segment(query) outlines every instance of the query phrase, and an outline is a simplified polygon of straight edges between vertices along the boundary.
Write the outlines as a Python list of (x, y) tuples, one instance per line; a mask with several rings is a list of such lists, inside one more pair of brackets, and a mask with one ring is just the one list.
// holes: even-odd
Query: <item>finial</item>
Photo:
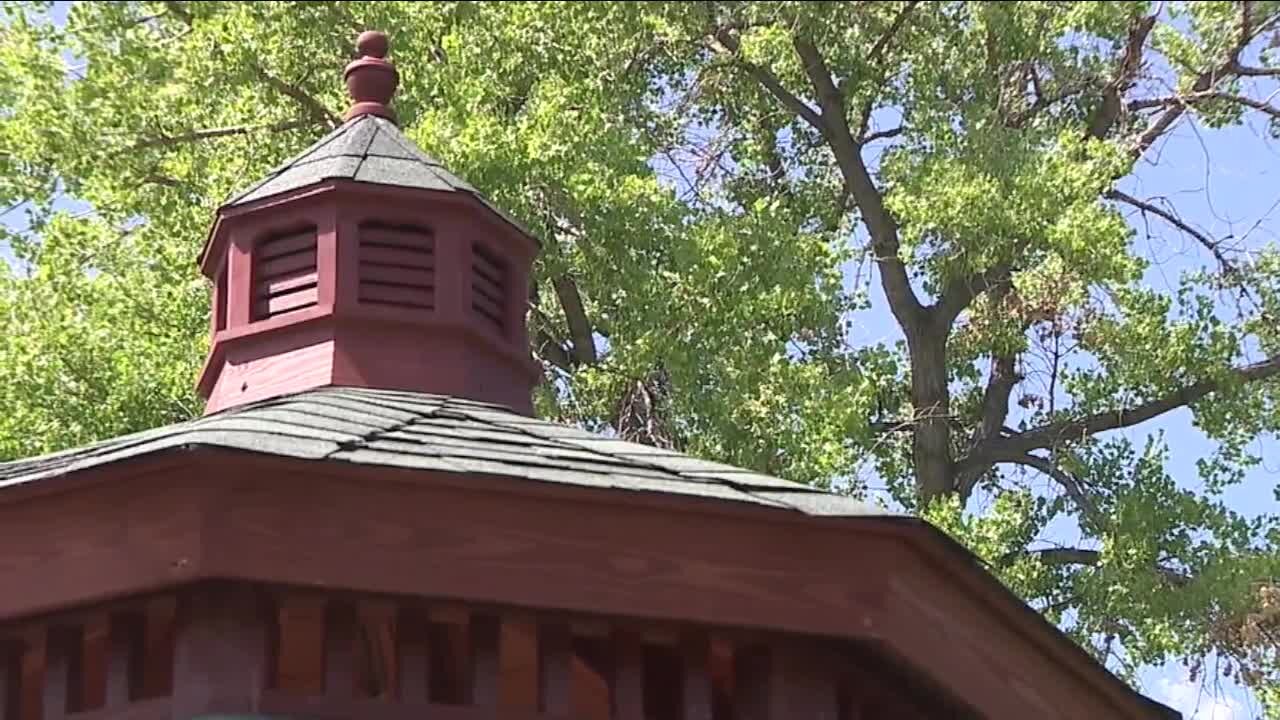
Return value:
[(361, 57), (347, 65), (343, 75), (353, 104), (344, 115), (344, 120), (349, 120), (360, 115), (371, 114), (395, 120), (394, 112), (388, 107), (398, 84), (398, 74), (393, 64), (385, 59), (389, 48), (389, 42), (386, 34), (379, 31), (364, 31), (357, 37), (356, 48)]

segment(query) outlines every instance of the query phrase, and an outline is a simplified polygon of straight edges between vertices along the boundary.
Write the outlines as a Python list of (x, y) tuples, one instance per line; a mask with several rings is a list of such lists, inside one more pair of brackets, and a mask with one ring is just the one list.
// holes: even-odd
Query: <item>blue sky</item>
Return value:
[[(1244, 126), (1220, 130), (1207, 129), (1185, 119), (1149, 155), (1159, 163), (1144, 163), (1135, 176), (1121, 185), (1127, 193), (1141, 198), (1168, 197), (1184, 220), (1213, 237), (1248, 235), (1250, 246), (1280, 242), (1280, 141), (1269, 138), (1265, 122), (1255, 117)], [(1256, 708), (1247, 694), (1230, 682), (1207, 687), (1191, 681), (1180, 666), (1172, 665), (1143, 672), (1141, 690), (1181, 710), (1188, 720), (1244, 720), (1257, 716)], [(1139, 243), (1149, 243), (1145, 253), (1158, 260), (1147, 273), (1147, 281), (1156, 288), (1173, 290), (1180, 273), (1212, 264), (1212, 259), (1196, 242), (1152, 217), (1147, 225), (1136, 216), (1131, 219)], [(1162, 432), (1171, 452), (1168, 467), (1181, 482), (1193, 487), (1198, 483), (1194, 461), (1212, 453), (1215, 447), (1191, 426), (1189, 411), (1178, 411), (1124, 433), (1138, 444), (1151, 433)], [(1264, 460), (1243, 482), (1227, 491), (1229, 506), (1247, 515), (1280, 513), (1276, 490), (1280, 483), (1280, 440), (1264, 436), (1252, 450)], [(851, 338), (856, 343), (897, 341), (902, 336), (888, 313), (877, 282), (871, 282), (873, 309), (857, 314)], [(0, 223), (15, 231), (26, 225), (22, 211), (0, 216)], [(67, 3), (59, 3), (54, 12), (55, 21), (62, 22)], [(0, 258), (11, 259), (8, 249), (0, 246)], [(1064, 543), (1076, 538), (1062, 537)]]

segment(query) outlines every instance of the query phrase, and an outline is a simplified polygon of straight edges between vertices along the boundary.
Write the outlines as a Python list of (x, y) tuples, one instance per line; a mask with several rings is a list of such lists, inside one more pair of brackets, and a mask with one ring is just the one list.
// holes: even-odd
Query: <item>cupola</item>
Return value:
[(209, 412), (325, 385), (427, 392), (500, 404), (528, 414), (539, 371), (530, 354), (525, 318), (531, 268), (538, 241), (470, 186), (416, 146), (398, 127), (390, 103), (398, 82), (384, 33), (365, 32), (356, 43), (360, 56), (343, 73), (352, 102), (342, 125), (222, 206), (199, 263), (204, 274), (213, 281), (212, 345), (198, 384)]

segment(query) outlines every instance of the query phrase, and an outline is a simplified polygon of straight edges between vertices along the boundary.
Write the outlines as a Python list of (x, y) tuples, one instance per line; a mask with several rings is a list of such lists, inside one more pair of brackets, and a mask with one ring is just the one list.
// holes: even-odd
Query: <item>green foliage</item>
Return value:
[[(719, 3), (313, 3), (153, 2), (77, 3), (56, 23), (51, 3), (0, 4), (0, 212), (22, 229), (1, 231), (12, 260), (0, 276), (0, 458), (12, 459), (182, 419), (200, 411), (193, 387), (208, 335), (207, 289), (193, 263), (219, 203), (321, 134), (346, 103), (338, 77), (359, 29), (389, 28), (403, 81), (395, 103), (407, 134), (544, 239), (530, 321), (542, 351), (548, 377), (536, 400), (542, 414), (598, 428), (618, 425), (618, 405), (640, 383), (663, 395), (675, 440), (689, 452), (860, 494), (873, 476), (894, 505), (916, 509), (979, 554), (1011, 587), (1120, 672), (1171, 658), (1235, 657), (1249, 673), (1240, 675), (1276, 708), (1280, 664), (1258, 644), (1280, 567), (1276, 518), (1243, 518), (1222, 499), (1258, 462), (1256, 440), (1280, 429), (1280, 383), (1232, 370), (1280, 353), (1280, 250), (1257, 239), (1225, 249), (1248, 252), (1253, 262), (1226, 271), (1212, 254), (1171, 293), (1143, 281), (1156, 257), (1133, 233), (1130, 207), (1106, 196), (1142, 156), (1139, 138), (1171, 104), (1124, 104), (1193, 90), (1199, 76), (1236, 52), (1245, 6), (1253, 29), (1275, 22), (1280, 3), (1170, 2), (1127, 81), (1112, 84), (1128, 39), (1154, 5), (1144, 2)], [(979, 437), (994, 359), (1014, 356), (1017, 376), (997, 436), (1062, 425), (1213, 387), (1187, 401), (1197, 427), (1220, 448), (1193, 468), (1169, 468), (1162, 443), (1139, 426), (1124, 433), (1077, 432), (1033, 451), (1078, 487), (1015, 460), (986, 463), (974, 483), (922, 504), (913, 450), (913, 347), (897, 339), (851, 344), (867, 311), (897, 318), (865, 280), (898, 259), (924, 305), (994, 267), (1009, 275), (929, 333), (942, 335), (954, 468), (992, 438)], [(890, 258), (869, 247), (863, 223), (873, 211), (847, 192), (848, 157), (761, 78), (768, 77), (812, 113), (821, 107), (797, 40), (821, 51), (852, 134), (874, 133), (856, 149), (898, 230)], [(1209, 128), (1239, 124), (1253, 109), (1222, 98), (1189, 101), (1184, 109)], [(597, 339), (593, 358), (573, 359), (570, 324), (583, 321)], [(576, 318), (559, 300), (556, 281), (569, 278), (581, 292), (586, 316)], [(1237, 56), (1266, 69), (1276, 62), (1264, 35)], [(1083, 537), (1078, 554), (1047, 553), (1046, 535)], [(1121, 106), (1114, 122), (1092, 133), (1114, 86)], [(1244, 96), (1253, 83), (1224, 76), (1214, 91)]]

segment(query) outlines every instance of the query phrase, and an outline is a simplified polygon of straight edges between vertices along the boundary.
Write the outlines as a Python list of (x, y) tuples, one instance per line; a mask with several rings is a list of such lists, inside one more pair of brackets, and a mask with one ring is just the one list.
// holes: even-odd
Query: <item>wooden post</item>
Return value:
[(65, 628), (49, 627), (46, 632), (44, 683), (42, 697), (42, 717), (46, 720), (59, 720), (68, 714), (69, 694), (73, 691), (72, 666), (73, 662), (71, 633)]
[(430, 608), (428, 629), (429, 667), (429, 698), (432, 703), (465, 704), (473, 698), (472, 683), (472, 661), (470, 615), (465, 607), (453, 605), (441, 605)]
[(174, 659), (174, 635), (177, 605), (176, 596), (164, 595), (153, 598), (145, 604), (141, 666), (141, 697), (152, 698), (168, 695), (171, 691)]
[(345, 605), (329, 606), (326, 612), (320, 612), (321, 664), (318, 669), (323, 678), (323, 693), (325, 697), (343, 701), (353, 698), (355, 687), (355, 660), (353, 650), (355, 638), (355, 622), (354, 612)]
[(141, 636), (142, 627), (136, 615), (123, 615), (112, 618), (106, 672), (103, 708), (117, 709), (129, 703), (133, 696), (138, 668), (140, 664)]
[(18, 720), (43, 720), (44, 691), (47, 656), (47, 639), (45, 627), (35, 627), (23, 634), (24, 645), (20, 661), (20, 667)]
[(505, 710), (527, 711), (530, 715), (537, 713), (539, 702), (539, 669), (538, 626), (534, 619), (526, 615), (512, 613), (503, 615), (500, 625), (499, 660), (499, 707)]
[(541, 711), (556, 717), (569, 717), (574, 707), (572, 673), (573, 654), (572, 639), (569, 627), (563, 624), (552, 624), (539, 627), (540, 639), (540, 677)]
[(199, 589), (189, 597), (175, 641), (173, 712), (178, 719), (213, 714), (235, 714), (253, 711), (267, 682), (268, 672), (267, 661), (268, 627), (256, 594), (250, 586), (214, 586)]
[(87, 618), (82, 628), (80, 658), (80, 676), (79, 705), (77, 709), (82, 711), (102, 708), (105, 704), (110, 660), (111, 627), (110, 616), (105, 612), (97, 612)]
[(394, 603), (385, 600), (363, 599), (357, 604), (357, 641), (356, 654), (359, 685), (363, 696), (393, 699), (398, 696), (399, 678), (396, 617), (397, 609)]
[(705, 635), (698, 633), (681, 638), (682, 661), (682, 720), (712, 720), (713, 710), (712, 684), (710, 670), (710, 641)]
[(617, 630), (613, 637), (613, 657), (614, 661), (612, 685), (613, 717), (617, 720), (644, 720), (644, 661), (643, 646), (639, 634), (626, 630)]
[[(326, 601), (322, 596), (296, 593), (279, 595), (277, 607), (277, 625), (278, 631), (274, 675), (274, 683), (277, 688), (295, 694), (319, 695), (332, 689), (326, 679), (325, 661), (326, 645)], [(347, 684), (351, 682), (348, 675)]]
[(429, 700), (428, 679), (430, 675), (429, 658), (428, 623), (425, 612), (416, 607), (403, 607), (400, 613), (397, 625), (400, 648), (398, 688), (401, 701), (409, 703), (423, 703)]

